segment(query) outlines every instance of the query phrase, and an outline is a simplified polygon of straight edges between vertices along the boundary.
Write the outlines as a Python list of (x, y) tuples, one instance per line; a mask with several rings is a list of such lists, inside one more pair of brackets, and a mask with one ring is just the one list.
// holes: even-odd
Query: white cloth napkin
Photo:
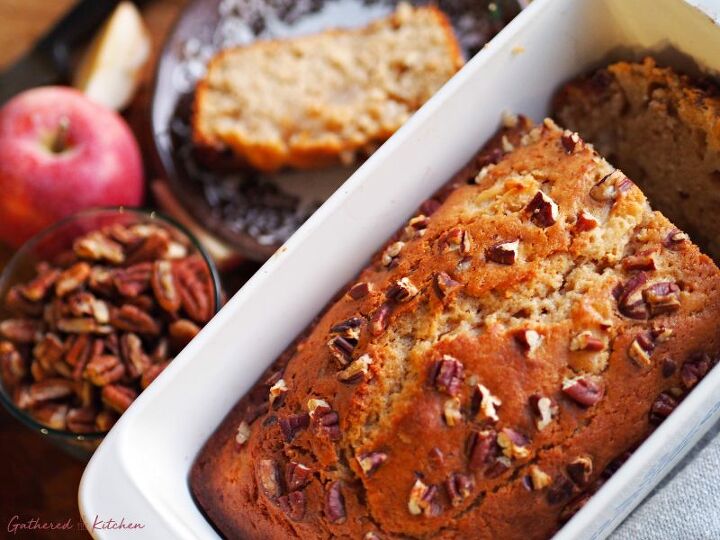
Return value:
[(720, 422), (707, 433), (692, 451), (686, 456), (648, 497), (620, 526), (609, 538), (613, 540), (720, 540)]

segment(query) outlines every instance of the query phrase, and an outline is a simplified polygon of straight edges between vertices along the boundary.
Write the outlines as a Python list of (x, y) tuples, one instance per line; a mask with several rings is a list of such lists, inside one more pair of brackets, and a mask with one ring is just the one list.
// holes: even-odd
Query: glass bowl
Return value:
[[(74, 240), (85, 233), (115, 224), (130, 226), (138, 224), (153, 224), (161, 226), (168, 231), (173, 239), (177, 240), (188, 248), (188, 255), (198, 254), (206, 266), (212, 283), (211, 302), (212, 315), (218, 312), (221, 300), (221, 286), (217, 270), (213, 262), (205, 250), (188, 230), (173, 220), (155, 211), (121, 208), (100, 208), (82, 211), (63, 220), (44, 230), (28, 241), (16, 252), (0, 274), (0, 321), (12, 316), (6, 304), (6, 297), (9, 289), (15, 285), (26, 282), (36, 275), (36, 265), (42, 261), (52, 261), (72, 248)], [(53, 429), (39, 422), (27, 412), (19, 408), (6, 388), (4, 378), (0, 376), (0, 400), (8, 411), (23, 424), (72, 455), (81, 459), (88, 459), (102, 440), (106, 432), (84, 433), (80, 434), (66, 430)]]

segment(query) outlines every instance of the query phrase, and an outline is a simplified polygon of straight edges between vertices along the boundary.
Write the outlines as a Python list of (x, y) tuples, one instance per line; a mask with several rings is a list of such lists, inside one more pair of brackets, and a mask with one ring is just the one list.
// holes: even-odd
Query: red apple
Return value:
[(142, 161), (138, 145), (124, 120), (114, 112), (90, 100), (78, 91), (64, 87), (44, 87), (26, 91), (13, 98), (0, 109), (0, 240), (16, 247), (43, 228), (72, 213), (92, 206), (141, 205), (144, 192)]

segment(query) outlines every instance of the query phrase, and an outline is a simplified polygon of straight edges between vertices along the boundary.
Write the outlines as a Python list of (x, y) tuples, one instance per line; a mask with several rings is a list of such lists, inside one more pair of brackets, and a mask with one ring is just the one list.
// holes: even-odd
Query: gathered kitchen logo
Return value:
[(138, 522), (134, 522), (127, 520), (123, 516), (118, 520), (114, 518), (106, 518), (95, 515), (91, 526), (86, 525), (83, 521), (70, 518), (65, 520), (51, 521), (45, 521), (38, 517), (26, 518), (15, 515), (9, 519), (7, 526), (7, 533), (16, 534), (25, 532), (42, 530), (62, 532), (62, 531), (85, 530), (126, 530), (145, 529), (145, 524)]

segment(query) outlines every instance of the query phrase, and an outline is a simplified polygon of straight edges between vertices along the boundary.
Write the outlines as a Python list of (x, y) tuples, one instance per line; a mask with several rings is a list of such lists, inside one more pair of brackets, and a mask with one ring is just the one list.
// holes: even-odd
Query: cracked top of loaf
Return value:
[(677, 228), (650, 207), (642, 191), (577, 136), (548, 120), (535, 127), (525, 118), (509, 118), (505, 128), (373, 258), (372, 262), (227, 417), (200, 454), (191, 474), (191, 488), (201, 507), (225, 536), (249, 538), (548, 538), (616, 467), (619, 458), (639, 444), (713, 365), (720, 350), (720, 271)]

